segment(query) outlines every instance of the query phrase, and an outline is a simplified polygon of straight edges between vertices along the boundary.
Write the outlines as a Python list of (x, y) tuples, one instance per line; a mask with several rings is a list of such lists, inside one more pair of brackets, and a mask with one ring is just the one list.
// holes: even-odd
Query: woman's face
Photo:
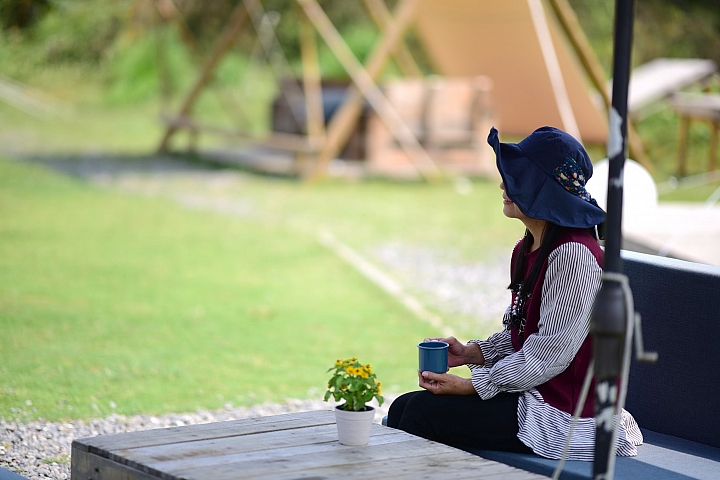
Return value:
[(526, 215), (522, 213), (518, 206), (508, 198), (505, 189), (504, 183), (502, 181), (499, 186), (503, 192), (502, 196), (503, 200), (503, 212), (506, 217), (511, 218), (515, 218), (523, 221), (529, 218)]

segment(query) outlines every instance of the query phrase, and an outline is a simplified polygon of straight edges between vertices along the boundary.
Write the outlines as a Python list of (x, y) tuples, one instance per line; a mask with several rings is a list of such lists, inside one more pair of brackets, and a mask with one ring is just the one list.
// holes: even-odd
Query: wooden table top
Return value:
[(314, 411), (299, 413), (101, 436), (75, 440), (72, 446), (72, 480), (120, 480), (182, 479), (215, 480), (256, 478), (269, 479), (359, 479), (363, 478), (428, 479), (500, 478), (518, 480), (533, 480), (547, 478), (506, 465), (479, 457), (451, 447), (414, 436), (398, 430), (374, 424), (369, 444), (362, 447), (343, 446), (338, 441), (333, 411)]

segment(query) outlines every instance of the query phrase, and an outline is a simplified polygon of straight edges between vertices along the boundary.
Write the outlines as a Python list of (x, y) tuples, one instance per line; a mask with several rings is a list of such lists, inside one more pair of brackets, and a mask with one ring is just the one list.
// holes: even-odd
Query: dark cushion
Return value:
[(720, 448), (720, 358), (717, 354), (720, 337), (720, 268), (701, 264), (624, 251), (622, 255), (624, 272), (629, 278), (636, 309), (642, 316), (643, 334), (646, 349), (659, 352), (659, 361), (655, 364), (646, 364), (632, 361), (626, 406), (641, 427)]
[(1, 468), (0, 469), (0, 480), (28, 480), (27, 478), (17, 474), (11, 471)]
[[(639, 479), (670, 480), (702, 479), (713, 480), (720, 479), (720, 449), (644, 429), (642, 429), (645, 443), (638, 448), (638, 457), (617, 457), (614, 478), (618, 480), (635, 480)], [(468, 449), (469, 452), (491, 460), (497, 461), (535, 473), (548, 476), (552, 475), (557, 464), (556, 460), (545, 459), (533, 454), (523, 454), (486, 450)], [(592, 462), (566, 461), (560, 479), (565, 480), (578, 480), (592, 478)]]

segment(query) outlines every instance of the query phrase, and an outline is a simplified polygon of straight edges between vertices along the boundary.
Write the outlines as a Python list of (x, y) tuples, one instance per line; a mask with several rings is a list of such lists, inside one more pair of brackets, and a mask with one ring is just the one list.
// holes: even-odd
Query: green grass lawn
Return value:
[(465, 255), (487, 257), (494, 248), (509, 248), (522, 229), (501, 215), (496, 185), (480, 181), (470, 196), (457, 195), (449, 185), (431, 186), (422, 184), (399, 186), (385, 181), (346, 185), (330, 182), (313, 189), (293, 181), (249, 176), (221, 194), (252, 198), (258, 215), (240, 218), (207, 211), (186, 209), (164, 196), (150, 198), (101, 188), (25, 164), (0, 160), (0, 410), (0, 417), (83, 418), (111, 413), (157, 413), (219, 407), (229, 401), (235, 406), (293, 398), (321, 397), (327, 369), (338, 358), (356, 356), (374, 366), (388, 393), (398, 393), (415, 387), (416, 341), (436, 332), (318, 243), (316, 233), (322, 226), (359, 249), (383, 241), (399, 240), (430, 245), (456, 245)]

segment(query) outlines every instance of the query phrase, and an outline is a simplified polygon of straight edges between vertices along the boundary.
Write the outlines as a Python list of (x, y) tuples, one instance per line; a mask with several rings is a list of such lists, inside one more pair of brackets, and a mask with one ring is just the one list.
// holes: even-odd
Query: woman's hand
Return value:
[(464, 345), (453, 336), (445, 338), (427, 338), (423, 341), (440, 341), (448, 343), (448, 366), (451, 367), (461, 366), (469, 363), (473, 363), (481, 365), (484, 364), (484, 359), (480, 350), (477, 344)]
[(476, 394), (475, 390), (470, 379), (466, 379), (452, 374), (440, 374), (427, 371), (423, 372), (418, 372), (419, 380), (419, 386), (435, 394), (469, 395)]

